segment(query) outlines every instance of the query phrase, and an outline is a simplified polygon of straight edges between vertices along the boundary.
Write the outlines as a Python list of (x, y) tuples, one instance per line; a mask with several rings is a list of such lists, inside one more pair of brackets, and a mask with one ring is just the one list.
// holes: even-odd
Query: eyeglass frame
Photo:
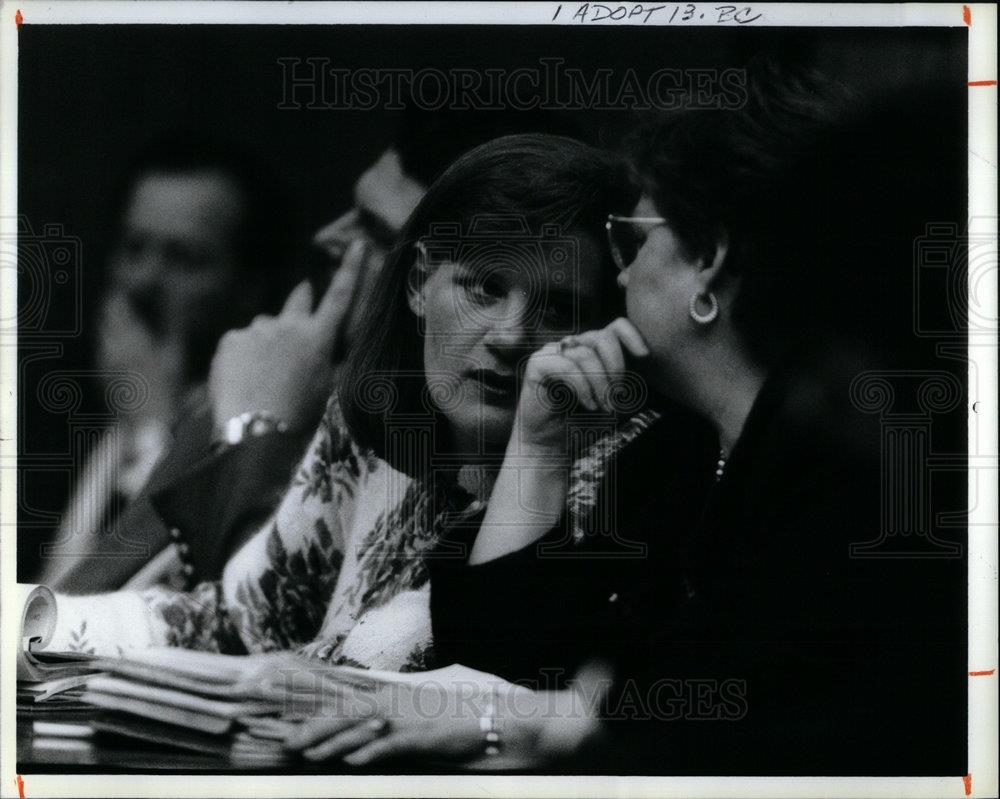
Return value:
[(612, 232), (614, 223), (624, 222), (629, 223), (633, 223), (648, 224), (654, 227), (659, 225), (668, 224), (668, 219), (661, 217), (636, 217), (622, 216), (614, 214), (608, 214), (605, 226), (609, 247), (614, 262), (620, 273), (623, 272), (632, 264), (625, 264), (622, 254), (615, 240)]

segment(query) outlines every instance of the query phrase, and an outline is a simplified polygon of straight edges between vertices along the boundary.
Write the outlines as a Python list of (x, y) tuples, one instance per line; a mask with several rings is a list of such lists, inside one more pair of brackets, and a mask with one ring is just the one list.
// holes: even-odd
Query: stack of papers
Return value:
[[(434, 672), (404, 674), (335, 666), (298, 657), (290, 652), (235, 656), (166, 647), (121, 652), (120, 657), (97, 657), (93, 653), (45, 651), (55, 629), (56, 603), (53, 593), (43, 586), (20, 586), (23, 596), (22, 641), (17, 660), (19, 712), (33, 716), (58, 712), (82, 712), (90, 731), (128, 737), (149, 744), (164, 745), (223, 757), (249, 767), (280, 765), (289, 757), (282, 744), (290, 732), (305, 719), (354, 712), (343, 703), (356, 701), (359, 693), (374, 692), (389, 684), (418, 683), (431, 678), (450, 679), (452, 667)], [(41, 723), (44, 727), (59, 718), (49, 714)], [(52, 735), (53, 739), (64, 745), (63, 737)]]
[(317, 664), (286, 653), (245, 656), (232, 656), (172, 648), (154, 648), (131, 652), (121, 658), (97, 660), (95, 664), (102, 672), (87, 678), (80, 702), (108, 711), (93, 723), (96, 730), (165, 745), (223, 756), (235, 762), (254, 766), (281, 765), (288, 757), (281, 743), (294, 724), (329, 707), (324, 697), (338, 686), (365, 682), (347, 670), (344, 683), (339, 676), (341, 669)]
[(89, 675), (79, 675), (53, 679), (43, 682), (31, 682), (17, 681), (17, 701), (19, 710), (30, 715), (85, 710), (90, 706), (80, 701)]
[(56, 618), (56, 603), (52, 592), (43, 586), (22, 585), (22, 633), (21, 646), (17, 653), (17, 698), (19, 710), (30, 715), (80, 710), (89, 707), (80, 701), (87, 678), (100, 671), (93, 653), (42, 651), (51, 640)]

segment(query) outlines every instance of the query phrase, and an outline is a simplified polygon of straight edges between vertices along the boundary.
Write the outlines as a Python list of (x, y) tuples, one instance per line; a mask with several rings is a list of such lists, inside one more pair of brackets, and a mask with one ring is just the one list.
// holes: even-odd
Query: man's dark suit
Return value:
[(98, 537), (90, 553), (75, 558), (75, 562), (50, 585), (54, 590), (74, 594), (103, 592), (119, 589), (150, 560), (172, 543), (177, 547), (183, 565), (181, 579), (185, 585), (218, 577), (230, 554), (238, 548), (279, 502), (309, 439), (304, 434), (272, 433), (247, 439), (239, 445), (216, 452), (212, 447), (212, 415), (210, 406), (203, 402), (176, 425), (170, 446), (137, 498), (127, 506), (109, 533)]

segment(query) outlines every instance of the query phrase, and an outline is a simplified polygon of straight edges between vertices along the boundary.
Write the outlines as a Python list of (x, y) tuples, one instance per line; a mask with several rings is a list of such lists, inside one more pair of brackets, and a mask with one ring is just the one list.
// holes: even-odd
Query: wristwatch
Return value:
[(236, 446), (249, 437), (258, 437), (273, 432), (287, 432), (288, 426), (286, 422), (278, 419), (272, 414), (265, 411), (254, 411), (241, 414), (228, 420), (224, 427), (222, 439), (219, 443), (229, 446)]

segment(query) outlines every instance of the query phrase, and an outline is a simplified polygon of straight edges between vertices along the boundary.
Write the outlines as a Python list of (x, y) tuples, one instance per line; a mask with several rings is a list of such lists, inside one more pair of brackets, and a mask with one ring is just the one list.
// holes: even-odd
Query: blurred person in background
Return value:
[(98, 440), (74, 488), (52, 552), (44, 556), (40, 580), (61, 586), (81, 567), (94, 580), (109, 560), (91, 560), (114, 554), (113, 540), (148, 557), (139, 528), (153, 520), (148, 503), (134, 504), (165, 450), (172, 446), (172, 426), (204, 400), (208, 369), (217, 341), (226, 330), (247, 323), (256, 313), (277, 308), (295, 277), (287, 266), (287, 220), (278, 186), (253, 160), (228, 146), (203, 136), (178, 134), (149, 145), (137, 155), (122, 177), (112, 215), (114, 228), (106, 286), (99, 302), (95, 340), (95, 366), (105, 381), (127, 380), (144, 400), (125, 411), (112, 407), (117, 422)]

